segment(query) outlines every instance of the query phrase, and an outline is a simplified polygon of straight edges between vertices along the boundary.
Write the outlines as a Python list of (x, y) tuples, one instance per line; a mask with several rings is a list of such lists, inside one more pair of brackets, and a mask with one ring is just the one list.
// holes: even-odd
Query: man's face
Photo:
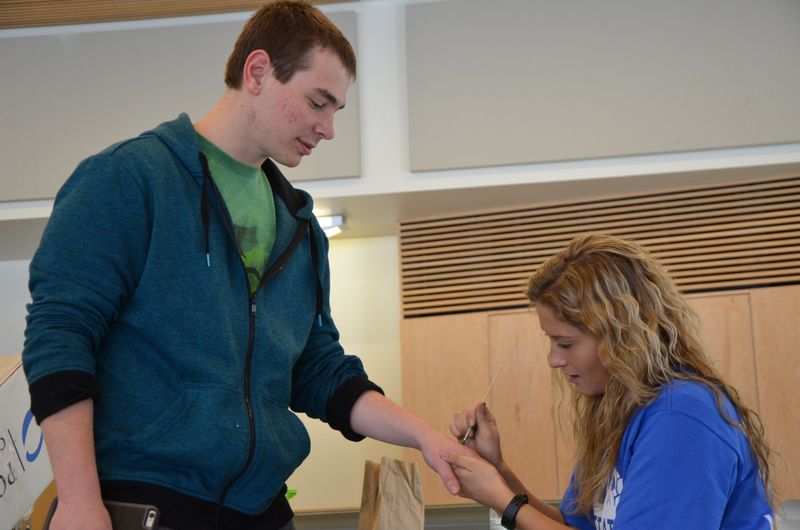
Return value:
[(264, 155), (285, 166), (296, 167), (304, 156), (308, 156), (321, 140), (334, 138), (334, 113), (344, 107), (352, 79), (340, 60), (333, 52), (317, 48), (309, 52), (309, 69), (297, 71), (286, 84), (282, 84), (273, 77), (271, 69), (264, 77), (264, 89), (257, 97), (250, 125)]

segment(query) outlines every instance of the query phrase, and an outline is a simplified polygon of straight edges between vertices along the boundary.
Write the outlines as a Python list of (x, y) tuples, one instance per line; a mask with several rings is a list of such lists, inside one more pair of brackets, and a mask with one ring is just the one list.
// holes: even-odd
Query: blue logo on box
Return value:
[(32, 413), (29, 409), (24, 418), (22, 426), (22, 444), (26, 451), (25, 457), (28, 462), (31, 463), (35, 461), (39, 455), (43, 446), (43, 436), (40, 430), (39, 433), (38, 442), (34, 451), (32, 452), (28, 450), (28, 433), (32, 423), (34, 423), (34, 418)]
[[(25, 462), (20, 454), (19, 448), (11, 430), (7, 428), (6, 433), (0, 433), (0, 453), (8, 451), (10, 456), (15, 454), (19, 463), (19, 471), (15, 469), (13, 458), (9, 458), (7, 462), (7, 470), (5, 468), (0, 469), (0, 500), (6, 495), (8, 488), (13, 486), (17, 483), (20, 469), (22, 473), (26, 472)], [(40, 430), (31, 428), (36, 426), (33, 416), (30, 409), (23, 418), (21, 434), (22, 436), (22, 448), (25, 452), (25, 459), (29, 464), (34, 462), (40, 455), (44, 444), (43, 436)], [(28, 448), (35, 445), (33, 452)], [(35, 434), (38, 430), (38, 441)], [(30, 445), (28, 438), (31, 435)]]

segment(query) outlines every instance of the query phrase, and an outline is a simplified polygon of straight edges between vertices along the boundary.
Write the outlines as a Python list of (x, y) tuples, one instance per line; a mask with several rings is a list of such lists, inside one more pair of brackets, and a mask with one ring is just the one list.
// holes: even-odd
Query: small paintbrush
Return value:
[[(481, 402), (485, 402), (492, 388), (492, 387), (500, 372), (500, 368), (499, 366), (487, 389)], [(469, 427), (463, 439), (459, 440), (460, 444), (464, 445), (469, 438), (472, 431), (473, 426), (469, 426)]]

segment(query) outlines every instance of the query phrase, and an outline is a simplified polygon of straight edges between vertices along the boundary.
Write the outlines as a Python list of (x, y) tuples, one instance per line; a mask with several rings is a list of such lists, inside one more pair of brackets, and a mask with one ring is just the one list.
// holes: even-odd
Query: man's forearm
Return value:
[(420, 435), (433, 429), (415, 415), (377, 392), (370, 391), (362, 394), (356, 402), (351, 412), (351, 425), (354, 431), (362, 435), (392, 444), (420, 449)]
[(411, 412), (394, 403), (376, 391), (369, 391), (362, 394), (351, 409), (350, 421), (352, 429), (359, 434), (389, 443), (414, 448), (420, 450), (426, 462), (441, 478), (449, 492), (454, 495), (459, 494), (460, 486), (449, 464), (443, 460), (441, 455), (451, 451), (464, 454), (476, 454), (471, 450), (458, 444), (433, 428)]
[(95, 457), (93, 431), (93, 400), (87, 399), (74, 404), (42, 420), (41, 426), (54, 474), (59, 498), (63, 502), (77, 501), (82, 502), (100, 502), (101, 496)]

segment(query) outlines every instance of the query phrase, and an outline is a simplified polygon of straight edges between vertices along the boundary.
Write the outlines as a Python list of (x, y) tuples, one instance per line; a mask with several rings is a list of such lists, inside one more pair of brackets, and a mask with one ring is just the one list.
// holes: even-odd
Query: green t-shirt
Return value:
[(240, 256), (247, 272), (250, 292), (254, 293), (259, 285), (276, 238), (276, 216), (273, 194), (268, 180), (260, 167), (252, 167), (235, 160), (207, 139), (198, 133), (201, 149), (208, 161), (210, 171), (216, 185), (220, 192), (232, 219)]

